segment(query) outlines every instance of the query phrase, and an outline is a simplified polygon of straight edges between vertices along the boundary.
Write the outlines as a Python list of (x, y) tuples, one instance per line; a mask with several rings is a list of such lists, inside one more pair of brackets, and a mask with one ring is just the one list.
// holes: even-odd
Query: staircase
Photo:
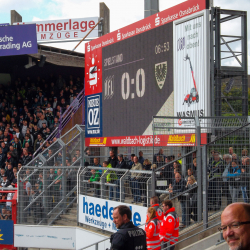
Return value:
[(53, 225), (62, 226), (77, 226), (77, 204), (75, 203), (73, 203), (72, 208), (71, 208), (64, 214), (60, 215), (59, 219), (55, 221)]

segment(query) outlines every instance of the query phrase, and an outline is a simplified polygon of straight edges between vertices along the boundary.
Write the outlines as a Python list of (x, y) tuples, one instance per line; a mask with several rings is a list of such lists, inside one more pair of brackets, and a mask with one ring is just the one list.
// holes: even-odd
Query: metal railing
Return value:
[(72, 117), (82, 105), (84, 100), (84, 88), (77, 96), (65, 111), (64, 111), (59, 120), (59, 126), (55, 128), (47, 139), (45, 140), (44, 141), (34, 153), (33, 156), (33, 158), (37, 156), (41, 151), (44, 146), (48, 141), (52, 142), (55, 137), (58, 138), (61, 136), (61, 133), (63, 129), (70, 120)]
[(28, 167), (23, 167), (18, 175), (19, 183), (19, 202), (18, 207), (19, 211), (18, 216), (18, 223), (23, 224), (35, 224), (40, 225), (45, 224), (51, 225), (58, 219), (60, 215), (66, 212), (68, 208), (72, 206), (72, 204), (76, 202), (77, 196), (77, 173), (79, 168), (78, 166), (60, 167), (43, 166), (39, 168), (30, 166)]
[[(18, 195), (19, 205), (18, 209), (19, 215), (19, 223), (30, 224), (46, 224), (51, 225), (75, 203), (77, 202), (77, 175), (84, 163), (82, 155), (84, 154), (84, 128), (77, 125), (70, 130), (41, 153), (25, 166), (18, 172)], [(28, 182), (28, 190), (26, 187)]]
[(125, 203), (134, 203), (139, 204), (145, 206), (149, 206), (149, 199), (152, 195), (152, 186), (151, 177), (152, 171), (151, 171), (120, 169), (88, 166), (81, 172), (79, 176), (80, 194), (84, 195), (93, 196), (99, 198), (112, 200), (119, 201)]

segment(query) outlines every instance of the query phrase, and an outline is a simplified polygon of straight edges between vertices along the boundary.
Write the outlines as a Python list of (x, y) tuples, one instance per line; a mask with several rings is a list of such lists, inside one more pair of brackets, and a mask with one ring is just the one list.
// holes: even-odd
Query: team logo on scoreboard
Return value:
[(155, 64), (155, 75), (156, 81), (158, 85), (159, 88), (162, 89), (164, 85), (167, 74), (167, 61), (161, 63)]

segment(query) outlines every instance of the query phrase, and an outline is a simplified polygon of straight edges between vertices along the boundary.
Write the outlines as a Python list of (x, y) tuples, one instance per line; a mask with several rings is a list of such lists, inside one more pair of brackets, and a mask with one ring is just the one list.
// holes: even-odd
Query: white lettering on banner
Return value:
[[(133, 138), (127, 137), (124, 139), (111, 139), (111, 143), (114, 145), (139, 145), (139, 144), (144, 146), (149, 145), (153, 145), (153, 136), (143, 137), (138, 136)], [(160, 138), (157, 136), (155, 136), (154, 141), (155, 144), (160, 144)]]
[[(96, 24), (98, 21), (98, 17), (92, 17), (88, 18), (69, 19), (57, 20), (42, 21), (30, 22), (22, 22), (14, 23), (14, 25), (19, 25), (36, 23), (37, 36), (37, 40), (39, 41), (44, 40), (53, 40), (68, 39), (83, 38), (89, 30), (93, 28)], [(94, 37), (98, 37), (98, 27), (96, 27), (89, 35), (89, 37), (93, 38)]]
[[(79, 198), (79, 222), (85, 224), (89, 225), (105, 230), (112, 232), (116, 232), (117, 230), (115, 225), (113, 222), (113, 212), (114, 208), (120, 205), (124, 205), (124, 203), (116, 202), (103, 199), (80, 195)], [(147, 208), (139, 206), (133, 205), (128, 204), (132, 212), (132, 220), (135, 225), (138, 226), (144, 223), (146, 219), (146, 214)]]

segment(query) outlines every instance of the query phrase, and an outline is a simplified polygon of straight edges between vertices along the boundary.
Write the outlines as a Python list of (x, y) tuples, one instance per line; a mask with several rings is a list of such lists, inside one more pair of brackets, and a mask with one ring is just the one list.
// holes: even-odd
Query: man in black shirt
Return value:
[(118, 160), (116, 156), (115, 157), (115, 153), (114, 150), (111, 150), (110, 153), (110, 157), (108, 159), (108, 165), (110, 163), (112, 167), (112, 168), (116, 168), (116, 167)]
[(146, 244), (146, 234), (144, 230), (134, 225), (132, 221), (131, 222), (132, 214), (132, 213), (128, 206), (122, 205), (121, 205), (115, 208), (114, 207), (113, 216), (113, 221), (119, 231), (112, 235), (110, 240), (111, 242), (111, 250), (131, 250), (136, 249), (145, 250), (147, 249)]

